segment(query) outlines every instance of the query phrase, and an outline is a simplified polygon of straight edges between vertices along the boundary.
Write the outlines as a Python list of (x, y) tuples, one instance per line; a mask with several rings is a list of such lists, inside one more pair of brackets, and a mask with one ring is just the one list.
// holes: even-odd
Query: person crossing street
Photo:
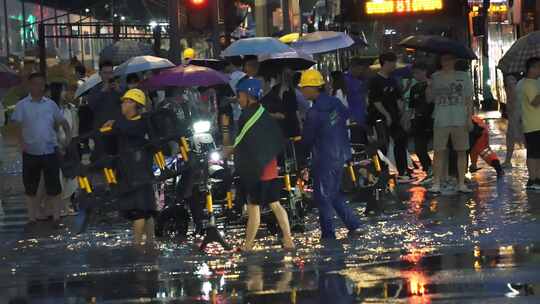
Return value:
[(262, 96), (262, 81), (250, 77), (241, 79), (236, 88), (239, 103), (242, 108), (242, 113), (239, 120), (239, 126), (240, 132), (234, 143), (235, 165), (242, 186), (247, 194), (248, 200), (248, 221), (246, 231), (246, 239), (242, 251), (249, 251), (253, 250), (255, 238), (260, 224), (260, 206), (269, 205), (275, 215), (283, 236), (283, 247), (289, 250), (294, 248), (287, 212), (280, 203), (281, 183), (278, 177), (277, 156), (282, 152), (284, 145), (284, 139), (280, 128), (278, 124), (259, 102)]
[(319, 217), (321, 228), (321, 238), (326, 239), (336, 239), (333, 220), (334, 209), (349, 231), (353, 232), (360, 227), (360, 223), (353, 210), (345, 204), (345, 200), (340, 191), (341, 181), (343, 174), (343, 166), (345, 162), (351, 159), (351, 149), (346, 122), (349, 117), (348, 111), (338, 98), (329, 96), (324, 90), (325, 81), (321, 73), (316, 70), (307, 70), (302, 75), (299, 86), (304, 96), (308, 99), (313, 101), (313, 106), (308, 112), (303, 131), (302, 142), (307, 150), (312, 152), (312, 173), (314, 177), (314, 197), (319, 206)]

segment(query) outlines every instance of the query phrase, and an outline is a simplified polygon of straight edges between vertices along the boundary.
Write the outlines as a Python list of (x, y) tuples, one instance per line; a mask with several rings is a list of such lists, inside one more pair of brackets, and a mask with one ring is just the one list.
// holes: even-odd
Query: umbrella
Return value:
[[(324, 53), (334, 51), (352, 46), (356, 42), (347, 34), (342, 32), (324, 31), (320, 31), (316, 32), (310, 33), (299, 38), (296, 42), (292, 44), (292, 47), (300, 51), (305, 53), (312, 54)], [(364, 45), (365, 43), (363, 40), (362, 42)]]
[(16, 86), (20, 84), (22, 79), (18, 76), (16, 72), (12, 70), (7, 66), (3, 64), (0, 63), (0, 88), (8, 88)]
[(224, 50), (221, 54), (224, 57), (240, 56), (253, 55), (259, 55), (277, 53), (291, 51), (291, 48), (277, 39), (269, 37), (256, 37), (252, 38), (249, 38), (237, 40)]
[(499, 62), (498, 67), (505, 73), (516, 73), (525, 72), (526, 67), (525, 66), (527, 60), (534, 57), (540, 57), (540, 31), (536, 31), (525, 36), (517, 40), (504, 55)]
[(430, 53), (443, 54), (452, 54), (462, 59), (466, 59), (473, 60), (477, 58), (474, 52), (468, 47), (460, 42), (445, 37), (432, 35), (417, 35), (413, 36), (410, 36), (401, 41), (399, 45), (404, 47), (418, 50)]
[(287, 67), (293, 70), (304, 70), (308, 69), (313, 66), (316, 62), (311, 55), (305, 54), (299, 51), (294, 50), (288, 52), (271, 54), (267, 55), (260, 55), (259, 58), (260, 66), (259, 70), (264, 72), (265, 71), (273, 70), (275, 71)]
[(174, 64), (168, 60), (163, 58), (152, 56), (137, 56), (139, 57), (134, 57), (128, 60), (116, 68), (114, 72), (115, 76), (124, 76), (129, 74), (160, 69), (174, 67)]
[(228, 63), (224, 60), (216, 59), (192, 59), (189, 63), (192, 65), (207, 67), (216, 70), (224, 70)]
[(152, 89), (161, 89), (167, 87), (200, 87), (198, 86), (207, 87), (222, 84), (226, 84), (230, 81), (227, 75), (210, 68), (191, 65), (181, 65), (179, 66), (165, 70), (156, 75), (152, 76), (141, 84), (141, 88)]
[(106, 47), (101, 51), (100, 56), (100, 61), (108, 60), (112, 61), (114, 65), (119, 65), (132, 58), (133, 57), (148, 55), (154, 55), (154, 53), (151, 45), (139, 41), (131, 40), (120, 40)]
[(292, 33), (285, 35), (279, 38), (280, 41), (284, 43), (289, 44), (295, 42), (300, 38), (300, 34), (298, 33)]
[(86, 81), (81, 84), (77, 89), (74, 96), (75, 99), (81, 97), (86, 94), (92, 89), (96, 86), (100, 84), (102, 81), (101, 77), (100, 77), (99, 73), (96, 73), (86, 79)]

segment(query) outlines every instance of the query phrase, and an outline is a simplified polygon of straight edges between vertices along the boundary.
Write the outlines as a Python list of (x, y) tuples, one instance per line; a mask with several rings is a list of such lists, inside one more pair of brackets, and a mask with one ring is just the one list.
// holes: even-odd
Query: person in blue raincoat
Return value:
[(349, 232), (353, 232), (359, 228), (360, 223), (353, 210), (346, 205), (340, 188), (344, 169), (344, 163), (351, 159), (351, 147), (349, 142), (346, 121), (349, 117), (349, 112), (337, 98), (329, 96), (323, 89), (325, 82), (321, 73), (315, 70), (306, 70), (302, 75), (299, 86), (304, 96), (308, 99), (313, 101), (313, 105), (307, 114), (302, 140), (305, 147), (312, 152), (312, 172), (314, 179), (314, 197), (319, 206), (319, 213), (321, 229), (321, 237), (325, 239), (335, 239), (335, 232), (333, 222), (333, 210), (342, 219)]

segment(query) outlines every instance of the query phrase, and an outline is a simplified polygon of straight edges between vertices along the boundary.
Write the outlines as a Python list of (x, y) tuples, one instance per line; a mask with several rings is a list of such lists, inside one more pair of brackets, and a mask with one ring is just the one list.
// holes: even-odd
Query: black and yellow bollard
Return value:
[(355, 170), (354, 172), (354, 167), (353, 162), (349, 162), (348, 165), (348, 171), (352, 182), (354, 187), (356, 188), (357, 184), (357, 178)]
[(375, 155), (373, 155), (372, 159), (376, 172), (380, 173), (382, 170), (382, 169), (379, 157), (376, 153)]
[(154, 154), (154, 161), (156, 165), (161, 169), (159, 170), (164, 170), (166, 166), (165, 159), (164, 155), (162, 151), (159, 151)]
[(182, 157), (184, 161), (188, 161), (189, 159), (188, 152), (189, 154), (190, 148), (189, 150), (189, 145), (186, 138), (185, 137), (181, 137), (180, 142), (180, 150)]
[(80, 188), (83, 190), (85, 190), (85, 192), (89, 194), (93, 192), (93, 191), (89, 182), (88, 178), (85, 176), (79, 176), (78, 179)]
[(206, 194), (206, 207), (208, 212), (212, 215), (213, 215), (213, 197), (211, 193), (210, 192)]
[(289, 175), (288, 173), (284, 175), (284, 184), (287, 192), (292, 192), (292, 190), (290, 174)]
[(117, 184), (117, 181), (115, 173), (112, 168), (104, 168), (104, 175), (106, 179), (107, 183), (107, 184), (111, 185), (113, 184)]
[(213, 198), (212, 194), (209, 190), (205, 196), (206, 206), (207, 210), (209, 214), (209, 221), (205, 230), (205, 236), (199, 250), (203, 251), (206, 249), (207, 245), (213, 242), (217, 242), (226, 250), (230, 250), (231, 248), (224, 240), (217, 227), (214, 213), (213, 202)]
[(226, 198), (227, 200), (227, 208), (228, 210), (232, 210), (233, 208), (233, 194), (230, 190), (229, 192), (228, 190)]

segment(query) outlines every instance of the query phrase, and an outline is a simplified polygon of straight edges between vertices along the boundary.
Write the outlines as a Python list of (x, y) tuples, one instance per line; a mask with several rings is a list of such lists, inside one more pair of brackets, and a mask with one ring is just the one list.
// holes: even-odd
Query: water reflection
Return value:
[[(385, 201), (379, 205), (381, 213), (362, 216), (364, 234), (354, 239), (348, 238), (346, 228), (338, 228), (338, 240), (330, 242), (320, 241), (316, 213), (306, 216), (307, 232), (295, 235), (298, 251), (284, 254), (279, 248), (279, 240), (261, 228), (262, 240), (256, 253), (249, 255), (221, 251), (213, 246), (211, 254), (203, 255), (197, 249), (198, 239), (190, 235), (186, 242), (164, 239), (159, 241), (157, 250), (141, 252), (130, 247), (130, 235), (126, 223), (118, 222), (117, 217), (107, 217), (108, 221), (95, 223), (85, 235), (73, 235), (68, 230), (54, 231), (41, 224), (34, 230), (7, 235), (0, 234), (0, 296), (0, 304), (21, 296), (35, 303), (124, 303), (128, 301), (158, 303), (332, 303), (393, 302), (429, 303), (441, 300), (458, 303), (498, 299), (503, 303), (510, 298), (522, 297), (533, 298), (539, 287), (540, 251), (537, 246), (540, 242), (538, 218), (540, 214), (540, 194), (522, 191), (526, 177), (524, 165), (516, 167), (500, 181), (489, 168), (472, 175), (472, 187), (478, 190), (474, 196), (448, 195), (433, 197), (421, 185), (402, 190), (403, 205)], [(243, 237), (243, 227), (227, 227), (226, 233), (229, 243), (239, 245)], [(9, 196), (4, 206), (7, 211), (23, 201)], [(353, 206), (362, 214), (366, 205), (353, 202)], [(496, 134), (493, 143), (502, 143), (503, 138)]]

